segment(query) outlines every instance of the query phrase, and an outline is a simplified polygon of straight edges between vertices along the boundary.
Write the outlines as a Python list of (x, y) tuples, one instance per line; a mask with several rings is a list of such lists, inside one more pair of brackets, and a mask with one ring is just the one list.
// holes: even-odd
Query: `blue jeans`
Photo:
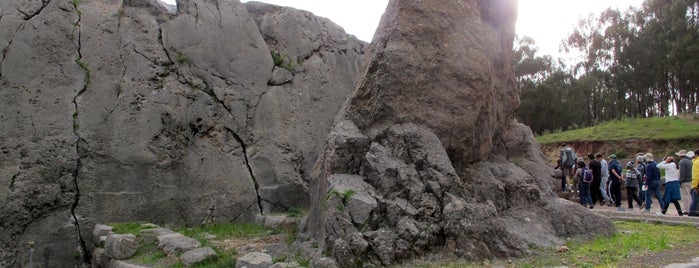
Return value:
[(661, 196), (660, 195), (660, 181), (658, 180), (653, 180), (655, 181), (651, 181), (648, 185), (648, 190), (646, 191), (645, 204), (645, 209), (649, 211), (652, 203), (651, 195), (654, 194), (660, 205), (660, 209), (664, 207), (664, 203)]
[(590, 183), (586, 183), (580, 182), (579, 185), (579, 190), (580, 204), (584, 206), (588, 206), (586, 205), (592, 206), (594, 205), (591, 198), (590, 187)]

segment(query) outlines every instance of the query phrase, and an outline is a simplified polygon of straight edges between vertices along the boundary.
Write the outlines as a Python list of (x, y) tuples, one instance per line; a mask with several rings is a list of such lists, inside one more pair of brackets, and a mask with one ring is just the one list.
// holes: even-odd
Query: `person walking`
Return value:
[(664, 203), (660, 195), (660, 172), (655, 162), (651, 153), (645, 153), (644, 159), (646, 162), (646, 176), (644, 186), (648, 188), (646, 189), (645, 204), (645, 212), (650, 214), (650, 210), (652, 203), (651, 195), (655, 195), (661, 208), (664, 207)]
[[(565, 180), (568, 185), (568, 190), (572, 191), (573, 190), (570, 186), (572, 173), (576, 158), (575, 154), (572, 149), (565, 143), (561, 143), (562, 149), (560, 150), (561, 168), (563, 175)], [(563, 189), (565, 193), (566, 189)]]
[(587, 169), (584, 161), (578, 161), (577, 166), (576, 172), (575, 177), (576, 175), (578, 181), (580, 204), (586, 207), (589, 205), (589, 208), (592, 209), (594, 208), (594, 204), (591, 199), (590, 194), (590, 185), (593, 179), (592, 175), (591, 170)]
[(600, 205), (604, 205), (606, 203), (610, 207), (612, 203), (607, 189), (607, 184), (609, 176), (608, 164), (606, 160), (603, 158), (602, 154), (598, 154), (597, 153), (596, 158), (600, 163), (601, 169), (601, 176), (600, 185), (599, 189), (603, 198), (603, 200)]
[(636, 171), (637, 169), (639, 176), (640, 174), (639, 181), (639, 198), (641, 201), (644, 205), (646, 192), (643, 188), (644, 183), (645, 179), (645, 175), (646, 165), (644, 155), (641, 153), (637, 155), (636, 160)]
[(611, 159), (609, 163), (610, 185), (609, 187), (612, 201), (614, 202), (614, 206), (618, 208), (618, 210), (625, 210), (621, 207), (621, 186), (623, 181), (622, 174), (622, 167), (615, 154), (611, 154), (609, 157)]
[(590, 186), (590, 190), (591, 200), (594, 205), (598, 201), (603, 202), (604, 199), (600, 191), (601, 175), (601, 163), (596, 159), (594, 154), (589, 154), (588, 157), (590, 160), (588, 167), (592, 172), (593, 176), (593, 180)]
[(679, 170), (680, 192), (682, 204), (683, 209), (685, 209), (682, 214), (688, 215), (691, 201), (692, 167), (693, 167), (692, 160), (694, 154), (693, 150), (688, 152), (684, 150), (681, 150), (675, 154), (683, 158), (679, 162)]
[(692, 170), (691, 197), (691, 201), (689, 209), (689, 216), (699, 217), (699, 149), (694, 152), (694, 157), (692, 160)]
[(661, 206), (661, 214), (666, 214), (668, 208), (670, 203), (674, 204), (678, 214), (682, 217), (683, 213), (679, 200), (681, 200), (680, 188), (679, 175), (679, 166), (672, 156), (665, 157), (663, 162), (657, 164), (657, 168), (665, 170), (665, 190), (663, 196), (663, 202)]
[(624, 185), (627, 191), (627, 200), (629, 209), (633, 209), (633, 200), (637, 203), (638, 207), (641, 207), (642, 203), (639, 198), (637, 194), (638, 184), (640, 177), (633, 161), (629, 161), (627, 164), (627, 170), (624, 174)]

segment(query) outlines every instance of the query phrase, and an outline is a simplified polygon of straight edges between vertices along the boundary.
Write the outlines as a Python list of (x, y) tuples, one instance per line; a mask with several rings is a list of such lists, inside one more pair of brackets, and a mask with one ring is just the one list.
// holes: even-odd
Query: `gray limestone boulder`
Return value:
[(248, 1), (245, 6), (258, 27), (261, 35), (266, 43), (275, 66), (272, 70), (272, 76), (264, 93), (254, 100), (255, 110), (251, 114), (250, 127), (254, 141), (248, 146), (250, 166), (259, 183), (259, 193), (263, 211), (284, 212), (291, 208), (306, 207), (309, 201), (308, 189), (311, 169), (322, 151), (323, 142), (330, 131), (336, 114), (353, 90), (354, 81), (360, 69), (366, 44), (345, 33), (343, 29), (328, 19), (317, 17), (310, 12)]
[(235, 268), (269, 268), (272, 264), (272, 258), (269, 254), (258, 252), (251, 252), (241, 257), (237, 258)]
[(169, 256), (178, 256), (183, 253), (197, 248), (201, 247), (200, 242), (192, 238), (190, 238), (178, 233), (173, 233), (160, 236), (158, 236), (158, 248), (162, 250)]
[[(391, 1), (368, 53), (368, 62), (358, 80), (356, 91), (342, 109), (327, 140), (325, 151), (314, 167), (310, 214), (301, 237), (315, 241), (335, 258), (340, 267), (355, 267), (357, 262), (369, 265), (394, 265), (429, 252), (475, 260), (497, 257), (520, 257), (535, 248), (560, 244), (565, 238), (612, 234), (615, 230), (609, 219), (590, 212), (580, 205), (562, 201), (554, 195), (550, 169), (530, 130), (525, 126), (514, 123), (513, 112), (518, 103), (511, 62), (515, 13), (513, 0), (472, 1)], [(367, 207), (368, 202), (349, 202), (351, 196), (337, 190), (337, 178), (352, 178), (354, 195), (365, 193), (377, 202)], [(367, 222), (357, 222), (349, 211), (368, 211), (371, 207)], [(328, 195), (337, 191), (342, 199)], [(360, 163), (356, 169), (348, 163)]]
[(110, 258), (114, 260), (120, 260), (127, 259), (133, 256), (136, 252), (138, 248), (138, 243), (134, 234), (109, 234), (105, 242), (105, 254)]
[(275, 263), (269, 268), (295, 268), (302, 267), (296, 262), (277, 262), (279, 263)]
[(135, 264), (130, 263), (123, 260), (115, 260), (110, 262), (109, 266), (106, 267), (109, 268), (148, 268), (148, 266), (141, 265)]
[(20, 0), (0, 2), (0, 100), (0, 178), (0, 217), (6, 220), (0, 230), (0, 267), (27, 266), (24, 249), (31, 240), (37, 244), (36, 253), (50, 267), (73, 267), (88, 262), (93, 246), (102, 234), (93, 234), (93, 225), (102, 222), (146, 221), (188, 225), (249, 220), (261, 213), (308, 206), (309, 171), (322, 151), (323, 142), (342, 103), (350, 96), (363, 56), (366, 44), (347, 34), (336, 24), (307, 12), (257, 3), (242, 4), (238, 1), (179, 0), (176, 9), (157, 0), (137, 1), (49, 1)]
[(214, 250), (210, 247), (203, 247), (191, 250), (190, 250), (181, 255), (179, 258), (185, 266), (191, 266), (209, 260), (216, 259), (218, 256)]
[(175, 232), (169, 229), (165, 228), (148, 228), (150, 229), (145, 229), (141, 230), (139, 234), (140, 238), (144, 240), (145, 241), (152, 241), (157, 242), (159, 236), (162, 236), (175, 233)]
[[(111, 226), (100, 224), (96, 224), (93, 229), (92, 238), (93, 236), (93, 245), (96, 246), (101, 246), (105, 241), (107, 236), (111, 233), (112, 233), (113, 227)], [(104, 240), (102, 239), (105, 238)]]

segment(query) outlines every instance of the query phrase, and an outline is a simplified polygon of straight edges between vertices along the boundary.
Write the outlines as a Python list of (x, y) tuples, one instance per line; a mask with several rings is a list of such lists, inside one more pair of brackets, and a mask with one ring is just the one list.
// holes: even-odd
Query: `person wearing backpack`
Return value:
[(593, 180), (593, 175), (591, 170), (586, 168), (584, 161), (579, 161), (577, 164), (576, 176), (579, 182), (579, 192), (580, 204), (586, 207), (589, 205), (589, 208), (592, 209), (594, 208), (594, 204), (591, 199), (590, 192), (590, 186)]
[[(571, 184), (571, 179), (573, 168), (575, 165), (576, 156), (572, 149), (566, 143), (562, 143), (561, 146), (563, 147), (560, 151), (561, 167), (563, 179), (565, 179), (568, 184)], [(566, 187), (570, 189), (567, 190), (574, 190), (569, 188), (571, 187)], [(564, 191), (567, 189), (563, 189)]]
[(636, 169), (633, 161), (627, 162), (627, 170), (624, 174), (624, 186), (627, 191), (627, 200), (629, 209), (633, 209), (633, 201), (635, 201), (640, 209), (642, 207), (642, 203), (637, 195), (637, 191), (639, 183), (640, 177)]
[(638, 153), (640, 154), (637, 154), (636, 163), (636, 170), (638, 171), (639, 179), (639, 199), (641, 200), (643, 207), (645, 204), (645, 199), (646, 193), (643, 189), (644, 182), (646, 178), (645, 176), (646, 168), (646, 164), (644, 156), (642, 153)]

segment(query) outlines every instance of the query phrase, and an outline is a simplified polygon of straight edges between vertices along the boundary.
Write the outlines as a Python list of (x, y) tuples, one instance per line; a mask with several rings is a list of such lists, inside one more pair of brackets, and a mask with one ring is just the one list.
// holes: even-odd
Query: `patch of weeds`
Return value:
[(300, 253), (297, 252), (294, 256), (294, 260), (298, 263), (300, 267), (310, 267), (310, 259), (309, 259), (305, 257)]
[(113, 228), (113, 232), (117, 233), (118, 234), (132, 234), (137, 235), (139, 234), (141, 230), (148, 229), (156, 228), (156, 226), (155, 225), (142, 222), (129, 222), (127, 223), (112, 223), (107, 225), (114, 227)]
[(74, 131), (77, 131), (79, 128), (78, 118), (78, 114), (79, 113), (75, 112), (73, 114), (73, 127)]
[(185, 63), (189, 61), (189, 57), (187, 55), (180, 51), (177, 51), (176, 55), (175, 56), (176, 61), (180, 63)]
[(194, 227), (184, 227), (176, 228), (176, 231), (186, 236), (195, 238), (210, 235), (216, 236), (217, 239), (228, 238), (246, 238), (261, 237), (279, 233), (279, 231), (274, 229), (251, 223), (223, 223), (219, 224), (209, 225)]
[(286, 256), (284, 255), (280, 255), (275, 257), (274, 257), (272, 261), (274, 263), (286, 262)]
[(342, 194), (342, 201), (345, 206), (347, 206), (351, 197), (355, 194), (356, 194), (356, 191), (351, 189), (349, 190), (348, 190)]
[(350, 189), (344, 192), (340, 192), (336, 190), (332, 190), (327, 196), (326, 199), (328, 200), (334, 197), (337, 197), (341, 199), (342, 204), (338, 204), (335, 208), (339, 210), (343, 210), (345, 206), (347, 206), (351, 197), (355, 194), (356, 194), (356, 190)]
[(89, 85), (91, 80), (91, 71), (89, 70), (89, 66), (87, 62), (80, 59), (76, 59), (75, 61), (86, 73), (84, 80), (86, 85)]
[(235, 249), (231, 249), (226, 251), (225, 250), (221, 250), (214, 248), (218, 256), (216, 259), (208, 260), (204, 262), (191, 266), (197, 268), (222, 268), (235, 267), (236, 261), (237, 261), (235, 257), (237, 253)]
[(279, 51), (270, 51), (273, 61), (275, 66), (286, 69), (291, 72), (293, 73), (295, 69), (294, 70), (294, 65), (292, 60), (287, 54), (278, 52)]
[(161, 260), (166, 258), (167, 256), (162, 250), (158, 249), (156, 241), (140, 241), (139, 247), (133, 258), (139, 262), (145, 264), (153, 264), (157, 263)]
[(287, 215), (289, 217), (296, 218), (300, 218), (304, 217), (307, 213), (308, 212), (304, 209), (295, 207), (293, 207), (289, 209)]
[(292, 246), (293, 242), (297, 240), (298, 236), (298, 225), (297, 227), (294, 223), (293, 225), (282, 225), (280, 228), (284, 235), (284, 240), (287, 245)]

